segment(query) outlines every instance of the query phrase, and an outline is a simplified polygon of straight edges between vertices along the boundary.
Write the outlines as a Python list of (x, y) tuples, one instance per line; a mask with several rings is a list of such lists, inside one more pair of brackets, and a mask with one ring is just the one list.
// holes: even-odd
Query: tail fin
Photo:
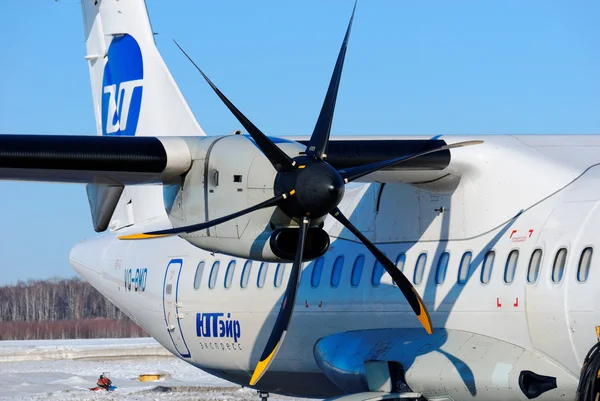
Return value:
[(156, 47), (146, 7), (144, 0), (82, 0), (85, 34), (87, 50), (86, 59), (89, 63), (96, 120), (98, 133), (103, 135), (142, 136), (198, 136), (205, 135), (178, 88)]
[[(89, 63), (97, 130), (99, 135), (134, 136), (201, 136), (205, 135), (178, 88), (157, 49), (144, 0), (81, 0), (82, 4), (87, 52), (86, 59)], [(95, 231), (103, 231), (109, 226), (113, 230), (152, 219), (159, 216), (166, 216), (164, 206), (161, 185), (126, 186), (117, 185), (89, 184), (87, 188)]]

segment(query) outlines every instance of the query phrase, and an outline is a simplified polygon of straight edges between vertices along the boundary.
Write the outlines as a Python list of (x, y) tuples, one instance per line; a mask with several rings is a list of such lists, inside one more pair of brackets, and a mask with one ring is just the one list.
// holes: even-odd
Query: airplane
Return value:
[(600, 222), (600, 138), (592, 135), (537, 136), (330, 137), (331, 125), (356, 6), (352, 13), (317, 123), (311, 137), (267, 137), (218, 88), (182, 48), (182, 52), (246, 130), (223, 136), (205, 136), (156, 48), (144, 0), (82, 0), (86, 46), (98, 136), (0, 135), (0, 179), (86, 184), (94, 228), (100, 235), (73, 246), (70, 256), (71, 267), (174, 355), (215, 376), (258, 390), (262, 399), (273, 393), (302, 397), (347, 400), (538, 400), (594, 399), (599, 368), (600, 305), (598, 294), (597, 226)]

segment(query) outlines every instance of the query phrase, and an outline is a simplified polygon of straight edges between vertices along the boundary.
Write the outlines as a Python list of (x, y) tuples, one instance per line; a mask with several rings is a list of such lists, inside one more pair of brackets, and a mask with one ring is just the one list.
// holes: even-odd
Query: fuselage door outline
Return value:
[(178, 353), (184, 358), (190, 358), (191, 354), (184, 338), (180, 322), (179, 297), (178, 285), (183, 264), (183, 259), (172, 259), (168, 264), (165, 271), (165, 276), (163, 286), (163, 307), (165, 324), (170, 337), (173, 344)]

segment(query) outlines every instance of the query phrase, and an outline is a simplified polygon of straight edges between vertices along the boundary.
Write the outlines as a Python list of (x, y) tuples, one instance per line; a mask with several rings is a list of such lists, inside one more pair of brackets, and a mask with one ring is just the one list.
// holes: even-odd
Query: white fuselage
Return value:
[[(600, 220), (600, 155), (600, 137), (482, 137), (486, 144), (453, 152), (451, 164), (441, 177), (424, 184), (386, 183), (358, 184), (349, 189), (340, 207), (363, 232), (403, 270), (425, 300), (436, 330), (459, 331), (487, 337), (539, 355), (576, 382), (585, 354), (596, 341), (595, 326), (600, 324), (600, 304), (597, 296), (599, 259), (596, 250)], [(264, 264), (204, 251), (177, 237), (140, 241), (119, 241), (113, 232), (76, 245), (71, 254), (71, 263), (76, 270), (175, 355), (200, 368), (245, 386), (274, 324), (288, 276), (276, 263)], [(293, 317), (282, 348), (258, 388), (301, 396), (328, 397), (342, 392), (323, 375), (312, 350), (319, 339), (340, 332), (386, 328), (411, 328), (426, 334), (402, 295), (385, 274), (378, 285), (376, 261), (353, 236), (329, 218), (324, 225), (333, 240), (322, 260), (305, 263)], [(429, 388), (455, 388), (459, 396), (464, 381), (456, 372), (425, 377), (414, 387), (426, 396)], [(427, 366), (429, 354), (451, 352), (443, 347), (424, 350), (406, 370)], [(169, 224), (166, 215), (163, 219), (124, 229), (120, 232), (163, 228)], [(567, 396), (573, 396), (572, 382), (557, 382)], [(474, 372), (479, 372), (478, 357), (466, 362)], [(494, 399), (490, 394), (479, 391), (476, 399)], [(516, 250), (518, 254), (514, 279), (510, 278)], [(585, 261), (592, 254), (589, 275), (585, 274)], [(365, 255), (361, 273), (354, 265)], [(198, 265), (203, 263), (203, 275), (196, 277)], [(516, 396), (498, 395), (499, 399), (522, 399)], [(534, 268), (541, 250), (539, 272)], [(565, 248), (566, 252), (563, 274), (561, 261)], [(444, 263), (447, 259), (446, 275), (442, 274)]]

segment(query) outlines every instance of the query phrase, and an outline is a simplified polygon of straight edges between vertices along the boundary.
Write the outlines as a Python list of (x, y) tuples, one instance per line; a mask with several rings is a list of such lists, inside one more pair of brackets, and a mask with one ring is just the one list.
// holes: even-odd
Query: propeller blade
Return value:
[(340, 83), (346, 53), (357, 3), (355, 2), (351, 17), (334, 69), (322, 108), (312, 135), (306, 149), (306, 154), (310, 156), (315, 156), (320, 159), (326, 156), (327, 147), (329, 139), (335, 108), (338, 91)]
[(371, 242), (353, 225), (349, 221), (337, 207), (330, 214), (349, 230), (363, 243), (382, 265), (402, 292), (428, 334), (432, 334), (432, 325), (430, 316), (421, 298), (413, 286), (403, 273), (398, 269), (392, 261), (388, 258)]
[(277, 196), (253, 206), (235, 213), (206, 222), (177, 228), (156, 231), (145, 233), (119, 236), (119, 240), (133, 240), (148, 239), (194, 232), (209, 228), (255, 211), (261, 209), (277, 205), (280, 202), (284, 200), (289, 196), (293, 195), (296, 191), (291, 191), (290, 193)]
[(397, 158), (361, 166), (359, 166), (341, 170), (339, 172), (346, 183), (354, 181), (364, 176), (385, 168), (411, 160), (425, 155), (455, 148), (470, 146), (484, 143), (480, 140), (475, 140), (471, 141), (467, 141), (450, 144), (409, 155), (404, 156)]
[(174, 39), (176, 45), (201, 74), (218, 96), (247, 131), (249, 135), (253, 138), (256, 144), (269, 160), (277, 171), (284, 171), (292, 167), (295, 163), (289, 156), (273, 143), (270, 139), (233, 105), (225, 96), (212, 82), (192, 59)]
[(255, 385), (262, 377), (272, 362), (280, 347), (285, 337), (292, 314), (295, 303), (298, 286), (300, 278), (304, 246), (310, 222), (309, 218), (303, 217), (299, 229), (295, 260), (290, 275), (281, 307), (274, 326), (265, 348), (255, 369), (250, 382), (251, 386)]

